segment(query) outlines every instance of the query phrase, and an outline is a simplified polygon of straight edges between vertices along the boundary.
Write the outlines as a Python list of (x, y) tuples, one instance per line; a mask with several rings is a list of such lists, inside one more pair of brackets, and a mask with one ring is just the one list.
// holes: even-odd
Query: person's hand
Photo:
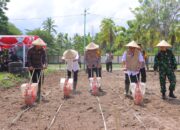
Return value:
[(29, 70), (33, 70), (34, 69), (31, 65), (29, 68)]

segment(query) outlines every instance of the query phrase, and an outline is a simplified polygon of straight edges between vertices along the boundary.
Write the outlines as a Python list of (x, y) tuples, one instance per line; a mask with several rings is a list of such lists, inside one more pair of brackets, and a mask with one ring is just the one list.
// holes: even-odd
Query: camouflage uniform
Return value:
[(162, 94), (165, 94), (166, 90), (166, 76), (169, 80), (170, 84), (169, 88), (170, 92), (169, 96), (172, 97), (173, 94), (174, 96), (173, 92), (175, 89), (176, 81), (176, 77), (174, 73), (174, 70), (178, 69), (177, 68), (177, 63), (175, 57), (172, 52), (172, 51), (168, 49), (165, 51), (161, 51), (155, 56), (154, 63), (154, 69), (156, 72), (159, 68), (159, 75), (161, 90)]

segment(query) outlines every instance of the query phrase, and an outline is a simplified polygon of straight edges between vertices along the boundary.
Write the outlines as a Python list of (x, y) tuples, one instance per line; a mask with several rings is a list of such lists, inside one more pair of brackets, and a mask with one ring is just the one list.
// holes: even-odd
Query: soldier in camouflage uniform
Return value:
[(161, 90), (163, 100), (164, 99), (166, 99), (166, 77), (167, 77), (170, 83), (169, 89), (170, 93), (169, 91), (169, 97), (173, 98), (177, 98), (176, 97), (173, 92), (174, 92), (176, 83), (176, 77), (174, 73), (174, 72), (177, 68), (177, 63), (175, 57), (172, 52), (172, 51), (167, 48), (171, 47), (171, 45), (166, 42), (167, 41), (164, 41), (164, 40), (160, 42), (157, 46), (158, 47), (160, 47), (160, 51), (158, 53), (155, 57), (154, 62), (154, 71), (157, 71), (159, 68), (159, 75)]

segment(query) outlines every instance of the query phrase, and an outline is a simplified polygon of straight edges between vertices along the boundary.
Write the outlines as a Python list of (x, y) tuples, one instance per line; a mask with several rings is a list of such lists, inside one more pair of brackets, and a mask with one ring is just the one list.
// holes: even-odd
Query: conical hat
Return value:
[(46, 46), (46, 43), (40, 38), (37, 39), (32, 42), (32, 45), (45, 46)]
[(131, 42), (124, 46), (131, 47), (140, 48), (136, 42), (135, 41), (131, 41)]
[(72, 49), (70, 49), (66, 50), (63, 54), (62, 60), (63, 59), (75, 59), (78, 54), (78, 52)]
[(92, 50), (100, 48), (98, 47), (100, 46), (96, 44), (92, 42), (88, 44), (85, 48), (87, 50)]
[(173, 47), (171, 45), (164, 40), (163, 39), (162, 41), (155, 46), (159, 47)]

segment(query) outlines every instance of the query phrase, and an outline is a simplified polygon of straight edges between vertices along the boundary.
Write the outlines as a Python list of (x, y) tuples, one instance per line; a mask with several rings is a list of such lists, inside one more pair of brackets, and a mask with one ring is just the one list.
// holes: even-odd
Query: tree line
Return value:
[[(180, 0), (139, 0), (140, 5), (134, 9), (130, 9), (134, 15), (136, 17), (132, 20), (127, 21), (127, 27), (120, 26), (116, 25), (114, 21), (110, 18), (105, 18), (101, 21), (100, 28), (100, 32), (96, 33), (94, 37), (88, 33), (85, 38), (86, 45), (92, 41), (100, 45), (101, 50), (103, 54), (110, 50), (116, 55), (121, 55), (125, 49), (124, 45), (133, 40), (138, 41), (136, 42), (141, 43), (144, 48), (149, 54), (153, 54), (158, 51), (157, 48), (154, 48), (159, 41), (165, 39), (173, 46), (172, 50), (176, 53), (180, 54)], [(85, 53), (84, 52), (84, 37), (78, 34), (74, 34), (73, 38), (66, 33), (57, 32), (56, 29), (57, 25), (55, 25), (55, 21), (49, 17), (42, 23), (42, 29), (38, 28), (31, 30), (26, 30), (26, 35), (37, 35), (41, 37), (47, 44), (48, 48), (48, 55), (61, 55), (67, 49), (73, 48), (81, 54)], [(2, 0), (0, 3), (0, 34), (13, 35), (18, 35), (23, 33), (12, 23), (9, 23), (7, 17), (4, 12), (7, 8), (7, 2), (11, 2), (8, 0)]]

